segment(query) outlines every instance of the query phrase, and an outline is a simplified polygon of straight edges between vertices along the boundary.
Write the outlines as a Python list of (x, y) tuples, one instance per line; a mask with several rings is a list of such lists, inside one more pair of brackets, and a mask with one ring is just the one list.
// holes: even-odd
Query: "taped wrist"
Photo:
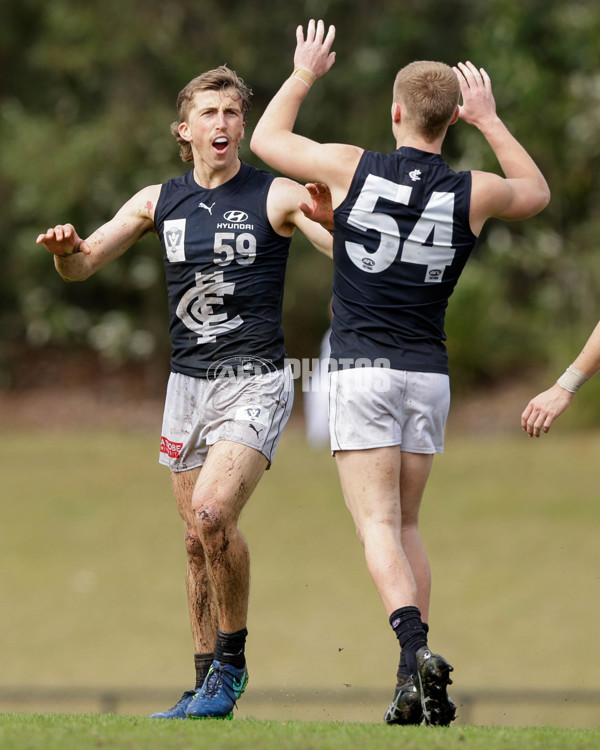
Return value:
[(316, 79), (315, 75), (310, 69), (303, 66), (296, 66), (292, 74), (291, 73), (291, 78), (296, 78), (300, 80), (310, 89), (314, 83)]
[(563, 375), (557, 380), (558, 385), (564, 389), (572, 393), (576, 393), (579, 389), (589, 378), (585, 373), (572, 365), (567, 368), (567, 369)]

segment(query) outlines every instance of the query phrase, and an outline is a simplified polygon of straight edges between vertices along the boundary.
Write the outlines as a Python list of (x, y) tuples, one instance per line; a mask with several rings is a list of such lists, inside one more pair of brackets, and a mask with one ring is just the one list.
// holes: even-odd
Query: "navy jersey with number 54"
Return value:
[(162, 245), (169, 301), (170, 335), (172, 347), (171, 366), (173, 371), (197, 377), (208, 376), (217, 363), (234, 358), (264, 360), (279, 368), (285, 356), (281, 319), (285, 272), (291, 238), (277, 234), (268, 220), (266, 206), (268, 192), (274, 178), (269, 173), (242, 163), (239, 171), (231, 180), (213, 189), (206, 189), (197, 184), (192, 170), (163, 184), (155, 212), (155, 227)]
[(440, 155), (402, 146), (391, 155), (364, 151), (346, 197), (335, 211), (334, 256), (335, 262), (333, 316), (331, 343), (333, 360), (342, 368), (347, 365), (340, 361), (388, 359), (392, 368), (413, 371), (448, 373), (444, 326), (445, 311), (451, 294), (477, 239), (470, 229), (469, 216), (472, 173), (452, 171)]

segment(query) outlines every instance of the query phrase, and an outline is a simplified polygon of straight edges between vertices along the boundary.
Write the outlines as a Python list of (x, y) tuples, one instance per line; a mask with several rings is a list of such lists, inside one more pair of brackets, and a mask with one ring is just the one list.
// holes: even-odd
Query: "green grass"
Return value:
[(479, 727), (428, 728), (420, 727), (401, 728), (382, 725), (332, 722), (264, 721), (248, 719), (229, 722), (155, 722), (139, 717), (40, 715), (0, 715), (0, 747), (5, 750), (94, 750), (104, 747), (132, 750), (157, 746), (163, 750), (187, 750), (191, 747), (209, 747), (213, 750), (244, 750), (252, 746), (264, 750), (347, 750), (352, 748), (384, 750), (398, 745), (405, 750), (545, 750), (596, 750), (600, 741), (600, 730), (591, 730), (483, 728)]
[[(2, 492), (0, 511), (0, 689), (22, 685), (165, 688), (175, 700), (192, 681), (192, 650), (185, 604), (182, 529), (172, 500), (168, 470), (157, 465), (157, 435), (70, 430), (0, 432), (0, 472)], [(600, 509), (597, 499), (600, 434), (553, 434), (539, 441), (531, 441), (516, 428), (514, 435), (469, 437), (449, 431), (446, 455), (437, 458), (423, 507), (423, 534), (430, 553), (434, 577), (430, 644), (453, 661), (456, 692), (486, 690), (600, 690), (600, 650), (595, 646), (600, 615), (598, 540)], [(362, 552), (340, 494), (334, 462), (325, 450), (316, 454), (307, 448), (300, 432), (288, 428), (277, 456), (241, 519), (253, 558), (248, 650), (250, 685), (240, 704), (239, 718), (380, 722), (385, 705), (362, 698), (364, 691), (392, 691), (398, 647), (365, 569)], [(558, 705), (516, 703), (480, 705), (468, 716), (471, 723), (494, 726), (597, 727), (598, 707), (569, 702)], [(314, 692), (313, 705), (298, 705), (286, 695), (295, 691)], [(260, 692), (281, 690), (281, 700), (259, 703)], [(64, 705), (40, 710), (95, 711), (96, 707)], [(125, 709), (137, 714), (166, 707), (154, 705)], [(322, 706), (323, 690), (343, 699)], [(26, 710), (17, 703), (0, 704), (0, 711)]]

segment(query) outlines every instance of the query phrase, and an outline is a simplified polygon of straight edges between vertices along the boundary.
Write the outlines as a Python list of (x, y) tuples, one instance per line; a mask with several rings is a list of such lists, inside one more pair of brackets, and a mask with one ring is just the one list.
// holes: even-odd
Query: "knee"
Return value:
[(218, 538), (222, 538), (226, 533), (228, 523), (225, 514), (217, 507), (213, 504), (205, 503), (200, 503), (193, 508), (194, 517), (198, 536), (201, 543), (206, 546), (210, 546)]
[(204, 558), (204, 552), (202, 544), (198, 534), (196, 530), (186, 528), (185, 535), (185, 542), (186, 552), (189, 558)]

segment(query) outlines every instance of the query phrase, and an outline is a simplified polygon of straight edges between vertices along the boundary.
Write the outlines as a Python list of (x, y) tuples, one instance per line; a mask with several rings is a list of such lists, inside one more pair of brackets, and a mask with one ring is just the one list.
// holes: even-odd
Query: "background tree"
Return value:
[[(0, 278), (0, 385), (14, 386), (21, 361), (53, 348), (97, 352), (108, 366), (143, 360), (163, 374), (168, 358), (165, 294), (159, 242), (152, 236), (84, 284), (65, 285), (53, 271), (49, 257), (34, 243), (39, 230), (69, 220), (85, 234), (109, 218), (127, 197), (144, 185), (161, 182), (185, 170), (169, 131), (178, 90), (197, 73), (225, 62), (239, 72), (256, 93), (248, 124), (249, 131), (291, 65), (295, 26), (317, 16), (339, 28), (335, 46), (339, 59), (331, 74), (315, 87), (302, 110), (298, 127), (319, 140), (354, 142), (372, 150), (393, 150), (389, 117), (392, 81), (398, 68), (414, 59), (471, 60), (490, 72), (500, 114), (537, 159), (552, 188), (552, 203), (538, 218), (509, 225), (490, 222), (450, 304), (446, 328), (456, 389), (492, 383), (537, 365), (556, 371), (576, 352), (600, 315), (600, 261), (598, 256), (600, 179), (600, 14), (595, 0), (489, 0), (475, 3), (465, 0), (373, 0), (369, 1), (325, 0), (275, 4), (266, 1), (110, 0), (1, 0), (0, 63), (5, 74), (0, 82), (0, 230), (4, 271)], [(315, 356), (328, 319), (331, 273), (329, 263), (296, 237), (289, 266), (284, 319), (290, 356)], [(475, 130), (460, 122), (451, 129), (444, 155), (455, 168), (499, 169), (489, 148)], [(244, 144), (242, 158), (262, 167)]]

